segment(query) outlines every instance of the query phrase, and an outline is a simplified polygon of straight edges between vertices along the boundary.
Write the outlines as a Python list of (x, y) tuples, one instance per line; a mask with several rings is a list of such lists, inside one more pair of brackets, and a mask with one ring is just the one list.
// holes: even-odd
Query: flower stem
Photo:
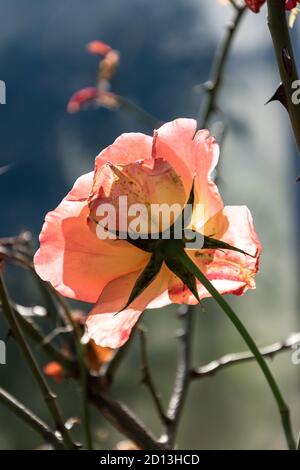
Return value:
[(286, 94), (288, 111), (299, 151), (300, 151), (300, 105), (292, 102), (292, 95), (295, 90), (292, 84), (298, 80), (297, 68), (287, 22), (285, 9), (283, 1), (273, 0), (267, 0), (268, 10), (268, 24), (272, 38), (278, 66), (283, 86)]
[(278, 407), (281, 416), (282, 424), (289, 450), (297, 449), (291, 425), (289, 409), (284, 400), (277, 384), (267, 364), (254, 341), (243, 324), (233, 310), (223, 297), (215, 288), (213, 285), (201, 271), (193, 262), (182, 248), (180, 249), (174, 244), (169, 243), (165, 248), (166, 253), (170, 256), (176, 256), (187, 269), (196, 277), (212, 296), (236, 328), (246, 343), (253, 354), (265, 377), (270, 387)]

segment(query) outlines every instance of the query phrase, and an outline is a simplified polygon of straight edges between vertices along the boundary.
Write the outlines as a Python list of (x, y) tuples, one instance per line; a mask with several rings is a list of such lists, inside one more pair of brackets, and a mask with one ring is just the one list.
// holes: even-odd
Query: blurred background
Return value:
[[(11, 165), (10, 170), (0, 177), (0, 237), (17, 235), (21, 230), (30, 230), (37, 239), (46, 213), (57, 206), (78, 176), (93, 169), (94, 157), (122, 132), (138, 131), (151, 133), (150, 129), (122, 111), (113, 112), (105, 109), (90, 109), (71, 116), (66, 110), (68, 99), (77, 89), (94, 85), (97, 58), (85, 53), (85, 44), (94, 39), (103, 40), (121, 53), (120, 69), (113, 83), (114, 91), (130, 99), (162, 121), (197, 115), (202, 98), (200, 84), (207, 80), (216, 46), (224, 34), (226, 24), (232, 15), (232, 7), (222, 5), (216, 0), (151, 0), (112, 1), (94, 0), (53, 0), (49, 2), (0, 0), (1, 25), (0, 32), (0, 79), (7, 83), (7, 105), (0, 105), (0, 166)], [(228, 131), (222, 147), (219, 177), (220, 188), (226, 205), (245, 204), (250, 208), (264, 248), (256, 290), (247, 293), (245, 297), (228, 299), (261, 346), (300, 330), (299, 303), (299, 219), (300, 189), (295, 183), (300, 167), (286, 112), (279, 103), (264, 104), (274, 92), (279, 80), (266, 22), (266, 8), (258, 16), (248, 11), (234, 42), (219, 103), (228, 125)], [(178, 447), (189, 449), (279, 449), (286, 447), (274, 401), (261, 373), (254, 363), (223, 370), (215, 376), (194, 383), (191, 388), (178, 436)], [(177, 342), (174, 336), (179, 324), (174, 306), (159, 311), (147, 311), (142, 322), (147, 326), (149, 356), (155, 380), (166, 405), (172, 388), (176, 365)], [(194, 364), (199, 365), (227, 353), (246, 349), (243, 342), (212, 300), (205, 300), (205, 314), (199, 308), (194, 334)], [(159, 435), (161, 429), (147, 390), (141, 384), (139, 345), (135, 340), (114, 384), (113, 394), (124, 401)], [(29, 371), (11, 339), (7, 348), (7, 365), (0, 365), (0, 384), (31, 407), (41, 416), (48, 420), (47, 413)], [(300, 429), (300, 366), (291, 365), (291, 353), (287, 352), (273, 360), (271, 367), (291, 408), (295, 431)], [(0, 449), (31, 449), (43, 444), (40, 438), (0, 404)], [(30, 276), (21, 269), (9, 267), (6, 272), (10, 294), (15, 301), (24, 305), (32, 305), (41, 301), (38, 290)], [(92, 411), (97, 448), (114, 448), (122, 438), (96, 411)], [(77, 416), (78, 410), (76, 382), (66, 382), (54, 386), (67, 416)], [(300, 24), (298, 19), (293, 32), (297, 55)], [(0, 340), (5, 338), (8, 327), (0, 319)], [(48, 361), (36, 349), (42, 366)]]

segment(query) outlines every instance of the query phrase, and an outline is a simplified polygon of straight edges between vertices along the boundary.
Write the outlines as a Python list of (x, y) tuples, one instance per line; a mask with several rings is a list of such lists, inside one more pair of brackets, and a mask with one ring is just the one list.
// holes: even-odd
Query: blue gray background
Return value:
[[(57, 0), (38, 2), (31, 0), (0, 0), (0, 78), (7, 84), (7, 105), (0, 105), (0, 166), (10, 164), (12, 169), (0, 178), (0, 236), (14, 235), (26, 228), (37, 237), (46, 213), (57, 205), (79, 175), (92, 169), (95, 155), (124, 131), (150, 131), (125, 113), (99, 109), (68, 116), (66, 106), (71, 93), (83, 87), (93, 85), (97, 59), (84, 53), (86, 42), (100, 38), (121, 52), (121, 66), (113, 88), (163, 121), (182, 116), (196, 117), (201, 99), (199, 84), (207, 79), (216, 45), (223, 34), (232, 9), (214, 0), (151, 0), (112, 0), (108, 2), (101, 0)], [(230, 128), (222, 149), (220, 175), (222, 193), (226, 204), (245, 204), (251, 209), (264, 249), (256, 291), (249, 292), (245, 297), (229, 299), (260, 345), (285, 337), (289, 332), (299, 330), (299, 187), (294, 182), (300, 172), (299, 163), (285, 110), (278, 104), (263, 105), (277, 86), (278, 76), (266, 23), (266, 9), (259, 15), (248, 13), (237, 36), (228, 66), (220, 104)], [(216, 449), (243, 448), (284, 448), (285, 444), (273, 399), (256, 364), (251, 364), (231, 369), (193, 385), (178, 436), (179, 448)], [(171, 306), (160, 312), (150, 311), (143, 316), (149, 331), (148, 338), (151, 364), (165, 403), (171, 390), (176, 361), (175, 330), (179, 325)], [(194, 335), (196, 364), (204, 363), (224, 353), (244, 349), (244, 343), (209, 299), (205, 304), (206, 313), (198, 312)], [(140, 384), (138, 344), (134, 345), (114, 388), (114, 396), (123, 398), (158, 434), (161, 430), (148, 393)], [(21, 357), (10, 340), (6, 366), (0, 366), (0, 383), (47, 419), (47, 414)], [(273, 360), (272, 368), (292, 409), (294, 429), (300, 429), (299, 388), (300, 366), (293, 366), (289, 352)], [(41, 444), (40, 439), (0, 405), (0, 448), (32, 448)], [(20, 270), (8, 269), (7, 276), (12, 297), (23, 304), (33, 304), (37, 295), (31, 280)], [(94, 432), (99, 448), (113, 447), (123, 438), (107, 424), (101, 416), (93, 412)], [(66, 383), (56, 387), (67, 416), (78, 414), (78, 403), (69, 396), (77, 393), (76, 383)], [(296, 22), (293, 34), (298, 55), (299, 26)], [(6, 324), (1, 324), (0, 339), (6, 335)], [(41, 356), (41, 365), (47, 361)]]

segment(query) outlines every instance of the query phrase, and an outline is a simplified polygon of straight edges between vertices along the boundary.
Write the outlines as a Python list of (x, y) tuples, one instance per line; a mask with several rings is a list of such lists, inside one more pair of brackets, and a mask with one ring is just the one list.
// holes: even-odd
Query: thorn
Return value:
[(273, 101), (279, 101), (288, 111), (288, 106), (286, 94), (282, 82), (278, 87), (274, 94), (272, 96), (265, 104), (266, 105), (272, 102)]

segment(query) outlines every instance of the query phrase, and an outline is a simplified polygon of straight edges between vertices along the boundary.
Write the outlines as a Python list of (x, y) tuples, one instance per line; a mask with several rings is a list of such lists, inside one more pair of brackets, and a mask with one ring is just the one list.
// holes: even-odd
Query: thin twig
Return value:
[(142, 326), (138, 327), (138, 331), (140, 339), (141, 355), (141, 363), (142, 377), (141, 382), (148, 387), (149, 391), (157, 410), (159, 416), (163, 424), (168, 425), (170, 420), (164, 411), (160, 395), (156, 388), (151, 372), (148, 360), (146, 342), (146, 337), (145, 332)]
[(157, 441), (150, 431), (148, 431), (142, 422), (122, 403), (109, 397), (106, 393), (100, 393), (97, 386), (95, 392), (90, 388), (90, 392), (89, 397), (91, 402), (112, 425), (123, 434), (135, 443), (141, 450), (161, 450), (165, 449), (165, 445)]
[(268, 24), (272, 38), (278, 66), (287, 101), (287, 106), (290, 119), (293, 129), (299, 152), (300, 150), (300, 104), (293, 103), (292, 96), (295, 90), (293, 87), (293, 83), (299, 86), (297, 67), (295, 59), (285, 12), (284, 2), (276, 0), (267, 0), (268, 10)]
[(199, 114), (197, 118), (197, 129), (203, 129), (208, 127), (211, 116), (216, 110), (217, 106), (217, 101), (219, 93), (223, 80), (223, 74), (232, 44), (239, 25), (246, 11), (246, 6), (240, 7), (236, 4), (235, 9), (234, 18), (228, 25), (225, 37), (221, 42), (216, 52), (213, 63), (210, 80), (204, 84), (205, 94), (204, 101), (202, 102)]
[(85, 346), (81, 343), (82, 334), (79, 326), (74, 320), (69, 309), (68, 305), (64, 299), (53, 287), (49, 282), (48, 285), (49, 289), (53, 295), (62, 309), (68, 323), (72, 328), (74, 332), (74, 340), (79, 366), (80, 373), (81, 395), (82, 423), (85, 434), (86, 446), (88, 450), (93, 450), (93, 444), (91, 432), (91, 427), (89, 410), (87, 385), (88, 383), (88, 371), (85, 360)]
[(159, 120), (130, 100), (122, 96), (117, 96), (120, 104), (120, 108), (127, 112), (130, 115), (144, 124), (152, 130), (160, 127), (164, 123)]
[(239, 9), (242, 7), (236, 2), (238, 1), (235, 0), (229, 0), (229, 1), (234, 8), (238, 10)]
[(14, 311), (11, 306), (2, 276), (0, 274), (0, 297), (2, 301), (2, 307), (15, 339), (18, 343), (37, 383), (40, 389), (45, 402), (54, 421), (56, 428), (61, 432), (65, 446), (69, 449), (77, 448), (73, 442), (65, 426), (60, 412), (56, 402), (56, 396), (50, 389), (40, 369), (24, 336)]
[(31, 337), (44, 352), (48, 354), (51, 359), (58, 362), (62, 365), (64, 369), (71, 372), (75, 374), (76, 369), (77, 369), (75, 360), (67, 356), (59, 349), (55, 346), (49, 341), (45, 341), (45, 337), (43, 333), (37, 325), (37, 324), (30, 319), (27, 319), (22, 316), (15, 310), (19, 322), (24, 332)]
[(61, 437), (60, 437), (48, 427), (49, 426), (45, 423), (23, 404), (1, 387), (0, 388), (0, 401), (16, 415), (20, 418), (41, 436), (45, 441), (50, 443), (57, 450), (63, 450), (64, 446)]
[[(250, 351), (242, 352), (227, 354), (216, 360), (214, 360), (205, 365), (195, 368), (190, 371), (191, 379), (198, 379), (205, 378), (214, 374), (225, 368), (236, 365), (248, 362), (255, 360), (254, 355)], [(300, 344), (300, 333), (295, 333), (290, 335), (287, 339), (272, 344), (262, 348), (260, 350), (261, 355), (266, 358), (272, 358), (276, 355), (291, 349), (298, 344)]]
[(182, 320), (183, 326), (179, 333), (180, 347), (179, 358), (176, 375), (174, 386), (168, 409), (167, 415), (169, 422), (165, 430), (165, 435), (162, 439), (166, 440), (167, 447), (173, 448), (174, 446), (176, 435), (188, 390), (190, 383), (191, 355), (191, 343), (193, 315), (193, 306), (181, 305), (178, 310), (178, 315)]

